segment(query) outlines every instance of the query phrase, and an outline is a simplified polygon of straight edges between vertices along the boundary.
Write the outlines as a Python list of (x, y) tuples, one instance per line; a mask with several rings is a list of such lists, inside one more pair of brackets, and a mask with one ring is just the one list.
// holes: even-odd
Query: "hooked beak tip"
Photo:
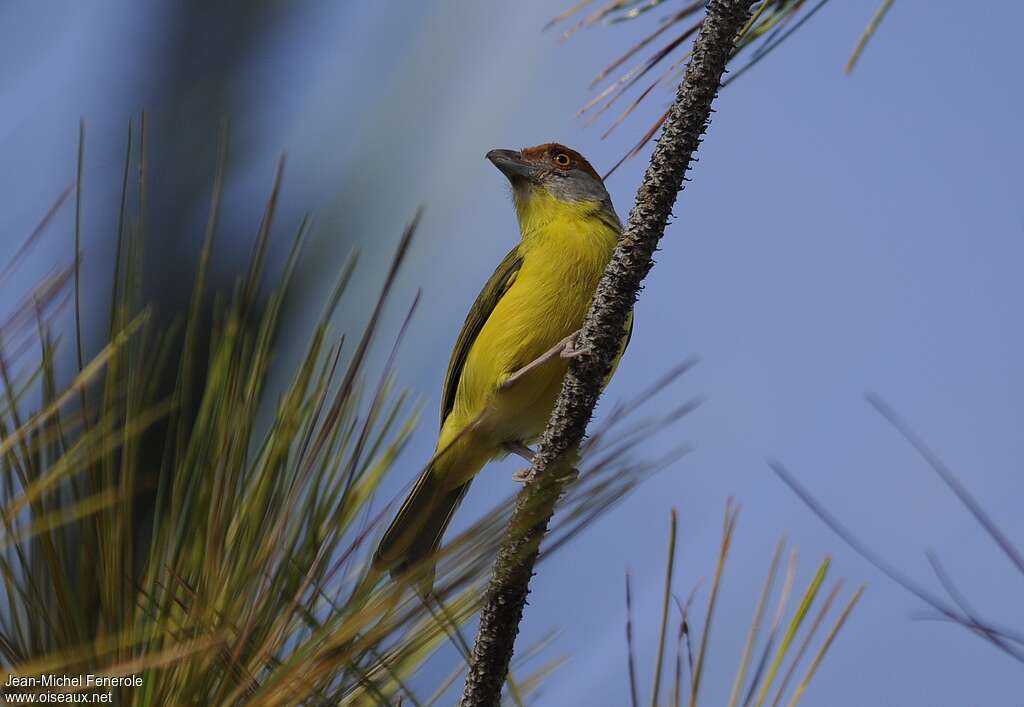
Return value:
[(485, 157), (490, 161), (509, 179), (528, 177), (532, 172), (532, 166), (523, 159), (521, 152), (513, 150), (501, 149), (493, 149), (486, 153)]

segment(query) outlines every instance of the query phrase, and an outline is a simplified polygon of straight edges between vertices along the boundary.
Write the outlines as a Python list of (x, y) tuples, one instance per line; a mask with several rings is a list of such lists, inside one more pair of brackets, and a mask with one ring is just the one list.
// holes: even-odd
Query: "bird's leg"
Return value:
[(527, 445), (520, 441), (509, 441), (502, 444), (505, 450), (522, 458), (527, 461), (531, 461), (535, 455), (535, 452)]
[(509, 378), (499, 385), (499, 390), (503, 391), (507, 390), (529, 373), (555, 358), (570, 359), (579, 357), (590, 353), (590, 348), (578, 349), (575, 345), (580, 332), (577, 330), (559, 342), (539, 357), (514, 373)]
[[(520, 457), (529, 462), (531, 462), (536, 453), (527, 445), (520, 441), (512, 441), (503, 443), (505, 450)], [(524, 483), (529, 479), (530, 473), (530, 467), (518, 470), (512, 474), (512, 479), (517, 482)]]

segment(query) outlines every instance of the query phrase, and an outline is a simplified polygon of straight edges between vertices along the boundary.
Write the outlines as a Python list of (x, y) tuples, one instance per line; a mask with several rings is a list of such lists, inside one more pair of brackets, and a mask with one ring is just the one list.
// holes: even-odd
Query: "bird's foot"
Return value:
[[(529, 446), (520, 441), (510, 441), (503, 444), (505, 450), (522, 458), (527, 461), (532, 461), (535, 453)], [(531, 469), (530, 467), (513, 472), (512, 479), (517, 482), (522, 483), (527, 482), (531, 476)]]
[(561, 343), (562, 347), (559, 354), (562, 359), (573, 359), (588, 355), (593, 352), (591, 347), (577, 348), (577, 343), (581, 330), (578, 330), (564, 339)]
[(523, 469), (518, 470), (512, 474), (512, 480), (525, 485), (532, 477), (532, 469), (528, 467)]
[[(512, 474), (512, 480), (525, 485), (527, 483), (533, 480), (534, 475), (532, 467), (528, 467), (517, 471)], [(578, 469), (573, 468), (558, 479), (560, 483), (567, 484), (575, 480), (579, 475)]]

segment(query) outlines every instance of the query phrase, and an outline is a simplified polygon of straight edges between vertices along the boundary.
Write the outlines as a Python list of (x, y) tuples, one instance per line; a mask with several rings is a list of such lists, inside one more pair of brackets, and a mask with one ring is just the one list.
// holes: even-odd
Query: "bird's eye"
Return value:
[(565, 167), (569, 165), (571, 161), (569, 156), (564, 153), (558, 153), (554, 156), (554, 160), (559, 166)]

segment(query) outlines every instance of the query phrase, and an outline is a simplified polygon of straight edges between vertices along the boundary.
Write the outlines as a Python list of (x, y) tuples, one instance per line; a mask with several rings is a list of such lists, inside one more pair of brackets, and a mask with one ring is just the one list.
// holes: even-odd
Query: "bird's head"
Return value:
[(511, 184), (516, 206), (521, 222), (528, 212), (541, 205), (553, 202), (574, 209), (594, 210), (618, 222), (610, 197), (601, 178), (588, 161), (576, 151), (557, 143), (549, 143), (519, 150), (493, 149), (485, 155), (508, 179)]

